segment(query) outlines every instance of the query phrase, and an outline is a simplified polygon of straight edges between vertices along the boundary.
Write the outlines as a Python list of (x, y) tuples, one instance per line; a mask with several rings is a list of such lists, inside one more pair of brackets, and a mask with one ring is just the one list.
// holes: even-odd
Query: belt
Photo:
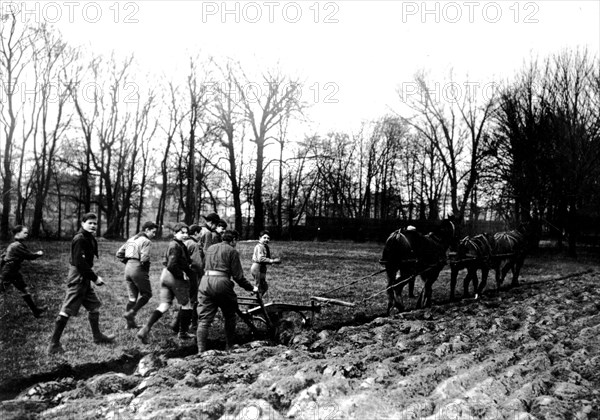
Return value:
[(212, 276), (222, 276), (229, 277), (229, 274), (226, 272), (214, 270), (207, 270), (205, 273), (205, 275)]

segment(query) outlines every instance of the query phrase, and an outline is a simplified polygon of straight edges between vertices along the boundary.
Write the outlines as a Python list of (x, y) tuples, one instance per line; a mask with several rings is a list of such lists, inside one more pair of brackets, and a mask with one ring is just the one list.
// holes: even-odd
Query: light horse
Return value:
[(401, 312), (405, 310), (402, 300), (402, 291), (406, 283), (412, 283), (408, 290), (413, 291), (415, 277), (419, 276), (425, 281), (417, 302), (417, 308), (431, 306), (432, 288), (446, 262), (446, 253), (455, 235), (455, 226), (450, 220), (444, 220), (436, 231), (424, 235), (414, 230), (398, 230), (392, 233), (386, 241), (380, 262), (385, 266), (388, 282), (387, 290), (388, 298), (388, 305), (387, 312), (389, 316), (394, 307)]
[(451, 271), (450, 290), (450, 299), (455, 301), (455, 293), (458, 275), (461, 270), (466, 269), (467, 273), (463, 281), (463, 297), (469, 297), (469, 285), (472, 280), (475, 295), (477, 298), (479, 293), (478, 284), (477, 270), (480, 269), (481, 273), (482, 284), (486, 284), (489, 271), (492, 267), (492, 255), (495, 244), (494, 236), (488, 233), (484, 233), (473, 236), (467, 236), (459, 241), (455, 257), (450, 262)]

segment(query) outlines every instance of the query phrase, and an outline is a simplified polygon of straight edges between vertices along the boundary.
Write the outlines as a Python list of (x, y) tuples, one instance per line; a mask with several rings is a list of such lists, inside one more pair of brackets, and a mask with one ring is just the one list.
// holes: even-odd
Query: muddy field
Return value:
[(263, 341), (253, 341), (246, 335), (240, 346), (231, 352), (212, 350), (195, 356), (192, 347), (167, 355), (155, 352), (144, 356), (132, 373), (105, 372), (88, 378), (75, 379), (67, 377), (41, 383), (24, 390), (14, 399), (1, 402), (0, 418), (89, 419), (338, 419), (600, 419), (600, 273), (594, 264), (575, 264), (560, 272), (545, 269), (552, 263), (548, 259), (524, 266), (522, 286), (497, 292), (493, 288), (479, 300), (466, 299), (449, 303), (437, 292), (438, 304), (427, 310), (415, 310), (389, 317), (367, 315), (355, 309), (344, 309), (348, 317), (341, 323), (317, 324), (313, 330), (289, 329), (284, 337), (289, 345), (276, 345)]

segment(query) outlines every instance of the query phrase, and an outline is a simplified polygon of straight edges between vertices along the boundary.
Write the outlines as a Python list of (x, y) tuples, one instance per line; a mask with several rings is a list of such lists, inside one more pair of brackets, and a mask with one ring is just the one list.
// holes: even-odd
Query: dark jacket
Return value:
[(170, 242), (165, 254), (163, 264), (167, 269), (176, 279), (183, 280), (184, 278), (184, 272), (189, 278), (192, 274), (190, 267), (191, 261), (188, 250), (184, 243), (175, 239)]
[(93, 270), (93, 265), (94, 257), (98, 257), (98, 246), (94, 235), (82, 229), (73, 237), (71, 245), (71, 250), (70, 265), (75, 266), (84, 279), (88, 279), (94, 283), (98, 277)]
[(16, 240), (10, 244), (2, 255), (2, 267), (6, 267), (5, 270), (18, 271), (21, 267), (22, 262), (25, 260), (32, 260), (36, 259), (40, 257), (40, 255), (31, 252), (21, 241)]

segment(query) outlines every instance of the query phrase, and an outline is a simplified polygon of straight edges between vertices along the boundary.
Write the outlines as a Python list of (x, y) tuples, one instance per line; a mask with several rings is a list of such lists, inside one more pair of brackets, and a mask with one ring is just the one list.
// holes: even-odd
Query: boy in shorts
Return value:
[(28, 228), (22, 225), (17, 225), (12, 230), (14, 237), (14, 242), (11, 243), (3, 254), (0, 271), (0, 287), (4, 288), (4, 284), (11, 284), (20, 292), (23, 299), (29, 307), (35, 317), (38, 318), (48, 309), (45, 307), (38, 307), (34, 302), (26, 284), (20, 271), (23, 260), (35, 260), (43, 255), (43, 251), (31, 252), (23, 242), (28, 238), (29, 233)]
[(88, 312), (88, 317), (93, 335), (93, 339), (95, 344), (112, 343), (115, 337), (111, 335), (107, 336), (100, 332), (99, 323), (99, 310), (102, 304), (95, 292), (92, 283), (98, 286), (105, 285), (103, 279), (94, 272), (93, 267), (94, 258), (98, 256), (98, 247), (95, 235), (97, 228), (97, 216), (93, 213), (85, 213), (81, 220), (81, 228), (72, 239), (71, 247), (70, 266), (67, 279), (67, 289), (65, 298), (59, 314), (56, 319), (54, 331), (47, 349), (48, 355), (65, 352), (59, 342), (70, 316), (77, 315), (82, 305)]
[(190, 267), (191, 263), (189, 252), (184, 242), (188, 237), (188, 226), (183, 223), (177, 223), (174, 228), (174, 239), (170, 242), (165, 255), (164, 267), (160, 278), (160, 303), (158, 307), (151, 315), (146, 325), (138, 331), (137, 336), (144, 344), (149, 344), (149, 334), (152, 327), (163, 315), (170, 307), (175, 297), (181, 306), (181, 314), (179, 336), (182, 339), (194, 339), (196, 336), (188, 333), (192, 315), (192, 308), (190, 298), (190, 291), (189, 278), (194, 275), (191, 271)]

